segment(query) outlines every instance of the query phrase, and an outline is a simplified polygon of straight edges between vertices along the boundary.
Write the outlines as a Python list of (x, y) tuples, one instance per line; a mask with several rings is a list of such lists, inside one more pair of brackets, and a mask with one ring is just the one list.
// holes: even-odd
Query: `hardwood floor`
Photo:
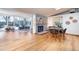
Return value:
[(56, 37), (54, 37), (49, 33), (39, 35), (41, 34), (32, 34), (29, 32), (25, 32), (21, 31), (23, 32), (0, 32), (0, 51), (76, 51), (77, 50), (78, 52), (79, 48), (79, 36), (67, 35), (65, 35), (64, 40), (62, 36)]

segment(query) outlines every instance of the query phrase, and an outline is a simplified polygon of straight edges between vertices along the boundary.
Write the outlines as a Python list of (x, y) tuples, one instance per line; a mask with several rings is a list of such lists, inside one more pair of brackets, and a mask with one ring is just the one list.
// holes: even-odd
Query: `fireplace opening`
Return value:
[(43, 26), (38, 26), (38, 32), (43, 32)]

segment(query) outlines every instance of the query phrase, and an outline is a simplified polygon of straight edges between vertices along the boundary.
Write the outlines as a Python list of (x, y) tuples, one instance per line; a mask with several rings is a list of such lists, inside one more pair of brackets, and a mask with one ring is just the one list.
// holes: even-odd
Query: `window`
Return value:
[[(9, 26), (14, 28), (14, 27), (18, 28), (25, 29), (29, 28), (30, 30), (31, 24), (31, 18), (20, 17), (14, 16), (0, 16), (0, 28), (2, 28)], [(6, 26), (6, 25), (7, 25), (8, 26)]]
[(0, 16), (0, 28), (6, 27), (5, 26), (6, 24), (6, 20), (4, 16)]
[(8, 26), (14, 26), (14, 17), (12, 16), (7, 16), (9, 17), (7, 21), (8, 21)]
[(19, 27), (19, 17), (14, 17), (14, 20), (15, 24), (13, 24), (17, 27)]

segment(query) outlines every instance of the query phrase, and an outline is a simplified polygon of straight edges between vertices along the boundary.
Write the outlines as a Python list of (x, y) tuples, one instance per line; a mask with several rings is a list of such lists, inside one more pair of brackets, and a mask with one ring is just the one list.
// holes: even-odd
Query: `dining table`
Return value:
[(50, 27), (49, 29), (53, 30), (57, 30), (58, 32), (64, 30), (63, 28), (55, 27)]

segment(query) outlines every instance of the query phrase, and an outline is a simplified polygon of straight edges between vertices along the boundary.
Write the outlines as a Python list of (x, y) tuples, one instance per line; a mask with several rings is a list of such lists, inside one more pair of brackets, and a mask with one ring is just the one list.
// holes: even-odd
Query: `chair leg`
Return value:
[(65, 32), (63, 35), (63, 40), (65, 40)]

